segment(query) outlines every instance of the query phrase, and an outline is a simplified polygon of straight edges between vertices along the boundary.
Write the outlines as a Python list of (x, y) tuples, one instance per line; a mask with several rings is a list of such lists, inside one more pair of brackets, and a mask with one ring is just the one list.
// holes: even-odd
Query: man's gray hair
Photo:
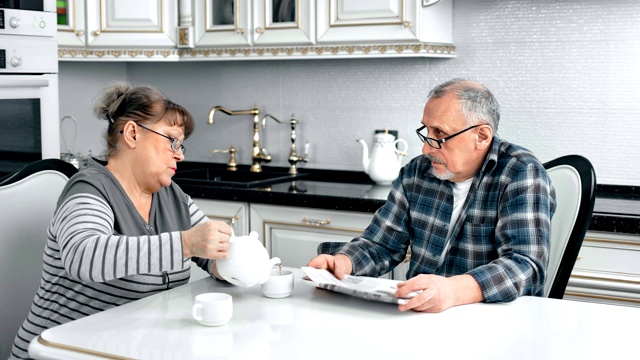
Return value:
[(500, 116), (500, 108), (498, 102), (490, 91), (481, 84), (471, 80), (460, 78), (455, 78), (439, 85), (430, 91), (428, 99), (444, 97), (449, 94), (453, 94), (459, 101), (462, 113), (467, 121), (468, 126), (483, 123), (490, 125), (494, 132), (497, 133)]

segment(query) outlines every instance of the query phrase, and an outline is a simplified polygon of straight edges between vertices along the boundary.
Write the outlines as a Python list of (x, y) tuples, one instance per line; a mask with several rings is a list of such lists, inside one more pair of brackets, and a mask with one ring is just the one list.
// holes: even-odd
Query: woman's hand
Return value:
[(229, 241), (232, 233), (232, 229), (227, 223), (220, 221), (207, 221), (207, 222), (199, 224), (188, 230), (182, 232), (183, 254), (184, 258), (188, 258), (194, 256), (209, 259), (223, 259), (227, 257), (227, 252), (229, 248)]

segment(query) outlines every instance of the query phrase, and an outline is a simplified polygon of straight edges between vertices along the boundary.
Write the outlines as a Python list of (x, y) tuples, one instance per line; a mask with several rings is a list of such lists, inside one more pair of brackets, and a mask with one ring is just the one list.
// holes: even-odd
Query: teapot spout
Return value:
[(261, 281), (260, 280), (259, 284), (262, 284), (268, 281), (270, 276), (271, 276), (271, 272), (274, 266), (282, 263), (280, 259), (281, 258), (275, 257), (270, 260), (269, 260), (265, 278)]
[(362, 144), (363, 149), (362, 160), (363, 168), (365, 173), (369, 175), (369, 165), (370, 161), (368, 153), (368, 147), (366, 143), (363, 139), (357, 139), (356, 141)]

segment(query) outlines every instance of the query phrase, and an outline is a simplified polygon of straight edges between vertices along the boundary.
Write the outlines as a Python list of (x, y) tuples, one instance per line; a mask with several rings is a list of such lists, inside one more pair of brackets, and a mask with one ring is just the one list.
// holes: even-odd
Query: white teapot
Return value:
[[(361, 143), (363, 147), (363, 155), (362, 160), (365, 174), (366, 172), (372, 180), (381, 185), (390, 185), (398, 176), (401, 165), (401, 160), (402, 156), (406, 155), (406, 151), (408, 146), (406, 141), (402, 139), (396, 139), (393, 135), (388, 133), (385, 128), (385, 133), (379, 133), (374, 135), (374, 141), (373, 148), (370, 158), (368, 154), (368, 147), (366, 143), (363, 139), (356, 140)], [(398, 142), (404, 144), (404, 148), (400, 151), (397, 147)]]
[(270, 259), (267, 251), (258, 238), (258, 233), (253, 231), (247, 236), (235, 236), (232, 234), (229, 244), (229, 248), (226, 259), (217, 260), (217, 269), (219, 273), (224, 279), (233, 284), (242, 287), (249, 287), (264, 283), (269, 279), (272, 268), (277, 264), (281, 263), (280, 259), (276, 257)]

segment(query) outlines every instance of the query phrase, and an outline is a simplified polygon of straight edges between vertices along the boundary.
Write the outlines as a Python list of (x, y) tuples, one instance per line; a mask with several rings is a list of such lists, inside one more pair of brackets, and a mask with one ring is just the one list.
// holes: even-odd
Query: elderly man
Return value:
[(490, 91), (481, 84), (463, 79), (454, 79), (437, 86), (431, 91), (424, 109), (422, 124), (416, 131), (423, 143), (423, 155), (412, 159), (401, 171), (394, 183), (386, 203), (379, 209), (363, 234), (340, 248), (313, 258), (308, 266), (327, 269), (340, 278), (345, 274), (378, 276), (388, 272), (404, 260), (410, 248), (411, 256), (406, 282), (399, 284), (396, 296), (403, 297), (414, 291), (422, 291), (407, 303), (398, 307), (400, 311), (412, 310), (430, 312), (439, 312), (458, 305), (479, 302), (509, 302), (522, 295), (542, 295), (548, 261), (551, 218), (555, 210), (555, 191), (543, 166), (530, 151), (501, 139), (496, 135), (499, 119), (499, 105)]

